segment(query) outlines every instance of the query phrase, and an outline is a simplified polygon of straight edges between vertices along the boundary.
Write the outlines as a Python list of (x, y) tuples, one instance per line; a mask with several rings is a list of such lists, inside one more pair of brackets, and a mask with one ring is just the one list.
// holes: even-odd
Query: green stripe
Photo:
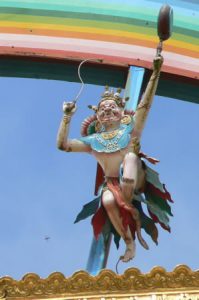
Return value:
[(59, 10), (81, 12), (90, 12), (94, 13), (98, 12), (104, 14), (116, 15), (120, 16), (124, 14), (131, 14), (138, 13), (144, 16), (150, 15), (157, 20), (158, 10), (158, 6), (154, 8), (149, 7), (143, 12), (143, 5), (138, 6), (130, 5), (124, 4), (126, 5), (121, 5), (121, 3), (117, 4), (115, 2), (114, 6), (107, 1), (101, 2), (103, 1), (87, 1), (85, 2), (81, 0), (80, 1), (76, 0), (71, 4), (71, 1), (57, 1), (54, 0), (52, 1), (47, 0), (46, 2), (38, 0), (39, 1), (1, 1), (0, 6), (22, 7), (26, 8), (41, 9)]
[[(199, 45), (199, 39), (194, 37), (180, 34), (178, 34), (174, 32), (172, 36), (173, 41), (174, 40), (181, 41), (187, 43), (189, 43), (193, 45)], [(198, 50), (199, 52), (199, 47)]]
[[(100, 22), (101, 25), (104, 22), (109, 22), (104, 25), (95, 26), (99, 28), (117, 29), (132, 32), (135, 30), (135, 32), (142, 32), (145, 34), (153, 35), (156, 34), (156, 23), (138, 19), (133, 18), (117, 17), (112, 16), (108, 15), (100, 15), (88, 14), (72, 12), (65, 12), (46, 10), (29, 9), (19, 8), (13, 8), (5, 7), (0, 10), (0, 19), (7, 20), (14, 20), (17, 22), (21, 21), (28, 22), (34, 22), (38, 23), (38, 17), (36, 22), (33, 18), (30, 18), (34, 16), (36, 17), (42, 16), (47, 18), (40, 19), (40, 23), (44, 23), (61, 24), (65, 25), (68, 18), (75, 19), (78, 19), (78, 25), (83, 26), (89, 26), (93, 28), (94, 22), (83, 25), (82, 21), (84, 20), (89, 21), (93, 20), (94, 21)], [(181, 38), (176, 36), (176, 39), (185, 41), (187, 35), (194, 38), (198, 38), (198, 32), (196, 31), (174, 26), (173, 31), (177, 33), (183, 34)], [(131, 27), (127, 25), (140, 26), (139, 30)], [(23, 17), (17, 18), (17, 15), (21, 16), (24, 15), (25, 19)], [(194, 44), (197, 44), (197, 41), (192, 40)], [(77, 20), (73, 21), (77, 23)], [(45, 20), (49, 20), (48, 22)]]
[(153, 9), (147, 8), (143, 14), (143, 9), (142, 7), (138, 7), (125, 5), (121, 6), (122, 5), (114, 5), (113, 9), (113, 5), (109, 5), (107, 0), (106, 4), (99, 5), (99, 2), (94, 4), (92, 1), (89, 6), (88, 4), (84, 5), (83, 5), (82, 1), (79, 1), (75, 0), (72, 5), (70, 4), (66, 4), (66, 2), (61, 2), (61, 3), (53, 1), (53, 3), (48, 2), (43, 4), (40, 0), (37, 4), (35, 1), (31, 3), (19, 1), (15, 3), (16, 2), (8, 1), (1, 1), (0, 6), (3, 7), (14, 7), (18, 8), (20, 6), (24, 8), (31, 9), (42, 9), (53, 10), (70, 11), (75, 12), (92, 13), (96, 13), (108, 15), (123, 16), (128, 16), (130, 17), (138, 14), (144, 18), (148, 16), (154, 20), (158, 19), (157, 18), (158, 12), (158, 8), (156, 13), (155, 9)]
[(182, 34), (182, 35), (191, 37), (196, 38), (198, 39), (198, 35), (199, 35), (198, 31), (194, 30), (190, 30), (190, 29), (183, 28), (176, 26), (174, 26), (173, 29), (173, 33), (177, 33)]
[(125, 24), (106, 22), (100, 21), (84, 20), (78, 19), (56, 18), (46, 17), (44, 18), (39, 16), (19, 15), (7, 15), (5, 14), (0, 16), (0, 20), (3, 20), (11, 22), (20, 22), (18, 23), (25, 22), (29, 22), (37, 24), (50, 24), (72, 26), (76, 26), (93, 28), (104, 29), (104, 31), (112, 29), (115, 30), (119, 30), (129, 32), (136, 32), (146, 34), (146, 30), (147, 31), (147, 35), (156, 35), (156, 30), (153, 28), (147, 28), (147, 29), (143, 26), (138, 26)]
[[(49, 5), (51, 4), (45, 5), (38, 5), (36, 8), (35, 5), (28, 5), (25, 2), (21, 8), (29, 10), (30, 9), (46, 10), (57, 11), (61, 11), (65, 12), (67, 11), (77, 13), (84, 13), (96, 15), (96, 14), (103, 15), (111, 15), (117, 17), (127, 17), (132, 18), (132, 16), (135, 18), (148, 20), (155, 21), (156, 23), (157, 17), (153, 10), (147, 10), (147, 13), (143, 14), (143, 10), (141, 9), (136, 11), (131, 8), (131, 11), (127, 10), (127, 11), (120, 9), (116, 10), (110, 9), (110, 10), (102, 8), (97, 9), (90, 7), (81, 7), (73, 5), (74, 6), (66, 5)], [(9, 7), (9, 3), (4, 4), (0, 3), (0, 7)], [(19, 3), (18, 5), (11, 6), (12, 8), (14, 7), (19, 8)], [(126, 5), (125, 8), (126, 10)]]
[[(150, 27), (155, 23), (151, 24), (147, 23), (143, 24), (143, 22), (136, 22), (140, 20), (130, 20), (134, 22), (134, 25), (107, 22), (99, 21), (94, 21), (83, 19), (71, 19), (63, 18), (47, 17), (43, 18), (42, 16), (14, 14), (11, 15), (7, 14), (0, 14), (0, 20), (3, 20), (11, 22), (29, 22), (37, 24), (41, 23), (42, 24), (51, 24), (71, 26), (90, 27), (90, 28), (94, 27), (99, 29), (103, 29), (104, 31), (109, 30), (118, 30), (126, 32), (142, 34), (147, 34), (147, 36), (156, 36), (156, 30), (154, 27)], [(174, 32), (172, 36), (173, 39), (197, 45), (199, 44), (199, 40), (191, 35), (195, 32), (188, 31), (187, 34), (189, 33), (189, 40), (185, 34), (179, 34)], [(76, 18), (79, 15), (75, 14)], [(136, 23), (140, 23), (139, 25)]]
[[(96, 3), (91, 2), (89, 6), (87, 2), (84, 6), (82, 1), (73, 3), (73, 5), (69, 5), (61, 3), (62, 4), (56, 3), (49, 3), (49, 0), (46, 4), (42, 3), (36, 3), (19, 2), (15, 3), (16, 2), (7, 2), (3, 1), (5, 2), (1, 2), (1, 7), (5, 6), (6, 7), (10, 6), (15, 7), (23, 6), (23, 8), (32, 9), (41, 9), (67, 11), (85, 13), (89, 13), (105, 15), (110, 15), (120, 17), (125, 17), (132, 18), (132, 16), (137, 19), (143, 19), (149, 21), (157, 22), (158, 10), (158, 6), (152, 8), (148, 7), (145, 10), (143, 6), (138, 7), (126, 5), (115, 5), (114, 9), (113, 6), (106, 3), (106, 5), (102, 4), (101, 5)], [(198, 23), (198, 19), (188, 15), (183, 15), (183, 19), (181, 21), (182, 14), (176, 13), (174, 20), (174, 25), (186, 27), (193, 30), (195, 25), (196, 27)]]
[[(94, 19), (88, 18), (90, 19), (86, 18), (81, 19), (79, 14), (72, 15), (68, 14), (67, 18), (49, 17), (48, 16), (44, 17), (39, 15), (17, 14), (0, 14), (0, 20), (20, 22), (26, 22), (41, 23), (67, 25), (80, 26), (84, 26), (111, 29), (124, 30), (128, 31), (132, 31), (131, 27), (136, 25), (137, 27), (140, 25), (144, 27), (145, 26), (149, 27), (149, 31), (150, 29), (154, 30), (154, 27), (152, 27), (152, 24), (146, 24), (142, 21), (143, 22), (137, 22), (137, 20), (131, 20), (131, 24), (128, 24), (116, 22), (112, 23), (107, 19), (107, 21), (102, 20), (98, 20), (98, 18), (92, 18)], [(75, 20), (74, 15), (76, 18)]]
[(51, 10), (32, 9), (20, 8), (16, 8), (4, 7), (0, 9), (0, 14), (16, 14), (34, 16), (38, 16), (62, 18), (73, 18), (85, 20), (96, 20), (109, 22), (118, 23), (130, 24), (134, 24), (143, 25), (141, 26), (147, 25), (147, 27), (156, 27), (156, 22), (150, 22), (145, 20), (133, 18), (128, 18), (124, 17), (98, 14), (84, 13), (78, 12)]

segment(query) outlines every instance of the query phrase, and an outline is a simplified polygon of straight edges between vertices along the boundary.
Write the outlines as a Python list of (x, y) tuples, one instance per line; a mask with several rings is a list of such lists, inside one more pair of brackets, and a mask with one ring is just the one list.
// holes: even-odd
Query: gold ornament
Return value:
[(114, 138), (116, 135), (117, 137), (118, 132), (119, 134), (119, 129), (115, 130), (114, 131), (101, 133), (101, 137), (102, 135), (103, 139), (107, 139), (106, 140)]
[(122, 117), (121, 124), (123, 124), (127, 125), (131, 123), (132, 119), (130, 115), (125, 115)]
[(97, 112), (101, 102), (108, 100), (112, 100), (116, 102), (116, 103), (120, 108), (124, 109), (125, 103), (125, 102), (129, 100), (129, 97), (125, 97), (125, 98), (120, 97), (120, 94), (122, 90), (123, 89), (119, 88), (116, 91), (116, 93), (113, 89), (111, 90), (110, 91), (108, 86), (105, 86), (105, 91), (102, 95), (101, 99), (98, 104), (98, 106), (89, 105), (88, 107), (96, 112)]
[(97, 120), (96, 119), (95, 126), (95, 132), (100, 132), (102, 127), (101, 123)]

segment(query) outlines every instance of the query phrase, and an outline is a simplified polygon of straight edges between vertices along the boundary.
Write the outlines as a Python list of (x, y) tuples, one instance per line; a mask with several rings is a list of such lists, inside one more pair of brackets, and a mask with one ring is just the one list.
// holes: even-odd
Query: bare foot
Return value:
[(133, 242), (126, 244), (126, 249), (125, 251), (124, 256), (121, 257), (121, 259), (123, 262), (127, 262), (131, 260), (135, 257), (135, 245), (134, 240)]

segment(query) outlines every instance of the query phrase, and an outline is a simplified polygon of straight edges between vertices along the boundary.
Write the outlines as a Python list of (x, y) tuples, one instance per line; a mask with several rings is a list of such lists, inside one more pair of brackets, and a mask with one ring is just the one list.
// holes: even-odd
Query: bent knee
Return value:
[(131, 152), (130, 152), (126, 154), (124, 160), (125, 165), (127, 163), (132, 163), (130, 164), (135, 163), (137, 164), (139, 161), (139, 157), (135, 154)]
[(111, 191), (108, 190), (104, 192), (102, 198), (102, 202), (104, 207), (108, 209), (113, 207), (115, 202), (114, 196), (113, 195)]

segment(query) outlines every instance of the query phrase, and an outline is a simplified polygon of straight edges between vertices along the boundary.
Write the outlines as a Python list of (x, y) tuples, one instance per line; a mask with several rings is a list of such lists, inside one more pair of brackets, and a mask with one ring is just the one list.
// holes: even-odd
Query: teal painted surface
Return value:
[[(28, 9), (42, 10), (46, 10), (67, 12), (84, 13), (89, 13), (103, 15), (123, 17), (128, 18), (132, 18), (140, 20), (144, 20), (156, 22), (158, 12), (163, 2), (159, 0), (136, 0), (132, 1), (128, 0), (124, 1), (120, 0), (114, 1), (107, 1), (109, 2), (103, 0), (99, 1), (94, 0), (90, 1), (78, 0), (71, 4), (71, 1), (68, 0), (58, 1), (53, 0), (45, 1), (44, 0), (40, 1), (36, 0), (32, 1), (26, 0), (28, 1), (4, 1), (4, 0), (0, 2), (0, 7), (21, 8), (26, 8), (28, 13)], [(192, 30), (198, 30), (195, 28), (199, 26), (199, 3), (195, 2), (175, 0), (168, 0), (166, 4), (170, 4), (174, 8), (175, 14), (174, 25), (180, 27), (186, 28)]]
[[(74, 63), (53, 62), (43, 61), (33, 61), (26, 59), (7, 58), (1, 57), (0, 60), (0, 77), (9, 77), (32, 78), (67, 81), (79, 82), (77, 74), (78, 63), (74, 64)], [(195, 81), (184, 78), (182, 82), (172, 78), (168, 79), (164, 79), (162, 75), (157, 90), (157, 95), (198, 103), (199, 103), (199, 95), (198, 80)], [(127, 78), (128, 68), (115, 68), (111, 69), (106, 66), (97, 67), (85, 65), (82, 74), (83, 80), (87, 83), (104, 86), (107, 84), (114, 87), (120, 87), (124, 88)], [(13, 75), (13, 69), (15, 70)]]

